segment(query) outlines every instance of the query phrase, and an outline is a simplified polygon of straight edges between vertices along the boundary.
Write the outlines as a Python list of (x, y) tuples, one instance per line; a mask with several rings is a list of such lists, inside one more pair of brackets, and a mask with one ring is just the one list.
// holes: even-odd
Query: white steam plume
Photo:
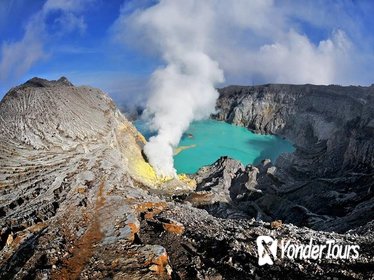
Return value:
[[(162, 1), (156, 6), (150, 8), (141, 14), (137, 19), (137, 25), (146, 28), (152, 34), (151, 38), (155, 40), (155, 45), (159, 47), (163, 58), (167, 65), (155, 71), (151, 79), (151, 88), (152, 92), (147, 104), (146, 114), (152, 117), (151, 124), (152, 128), (157, 130), (157, 135), (151, 138), (144, 148), (145, 153), (159, 176), (172, 177), (177, 175), (173, 165), (173, 148), (177, 146), (184, 132), (192, 121), (208, 117), (214, 110), (218, 93), (215, 89), (215, 84), (223, 81), (223, 71), (219, 68), (218, 63), (209, 57), (205, 52), (207, 31), (210, 27), (209, 5), (197, 5), (192, 1)], [(201, 27), (198, 31), (189, 23), (193, 21), (201, 21)]]
[(144, 147), (144, 151), (148, 158), (150, 163), (155, 169), (160, 176), (175, 176), (176, 172), (173, 166), (173, 147), (177, 146), (181, 138), (183, 133), (188, 127), (191, 121), (208, 117), (214, 110), (216, 101), (218, 94), (214, 87), (215, 83), (223, 81), (223, 72), (219, 69), (218, 64), (201, 51), (194, 51), (190, 52), (177, 53), (167, 58), (168, 65), (163, 69), (159, 69), (153, 75), (152, 82), (153, 93), (148, 102), (147, 107), (147, 114), (151, 114), (153, 117), (151, 124), (158, 132), (157, 136), (151, 137), (149, 141)]

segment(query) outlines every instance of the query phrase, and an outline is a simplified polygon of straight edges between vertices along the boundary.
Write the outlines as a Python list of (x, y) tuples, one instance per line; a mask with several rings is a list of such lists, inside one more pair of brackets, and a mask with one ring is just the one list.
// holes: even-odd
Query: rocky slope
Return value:
[(273, 167), (268, 161), (257, 175), (254, 183), (262, 193), (245, 201), (250, 202), (258, 208), (260, 214), (265, 212), (268, 219), (276, 218), (317, 229), (338, 231), (342, 232), (364, 224), (374, 219), (374, 87), (355, 87), (300, 85), (266, 85), (252, 87), (232, 86), (221, 89), (215, 118), (246, 127), (258, 133), (267, 133), (279, 135), (292, 141), (297, 149), (294, 153), (281, 156)]
[[(0, 103), (0, 279), (239, 279), (310, 278), (367, 279), (373, 276), (373, 224), (370, 223), (347, 234), (321, 232), (288, 224), (262, 222), (250, 218), (253, 213), (237, 210), (232, 201), (240, 201), (258, 193), (256, 184), (258, 174), (271, 174), (268, 165), (257, 172), (253, 166), (245, 168), (238, 163), (224, 157), (212, 166), (201, 169), (196, 178), (197, 187), (194, 191), (194, 182), (186, 177), (167, 181), (158, 179), (142, 155), (143, 138), (118, 110), (111, 100), (99, 90), (88, 87), (75, 87), (63, 77), (57, 81), (50, 81), (34, 78), (21, 86), (11, 89)], [(274, 265), (258, 266), (256, 239), (260, 234), (307, 244), (312, 237), (316, 245), (330, 239), (339, 244), (360, 245), (359, 259), (339, 260), (330, 259), (308, 260), (276, 259)], [(220, 215), (213, 209), (220, 206), (224, 209)]]

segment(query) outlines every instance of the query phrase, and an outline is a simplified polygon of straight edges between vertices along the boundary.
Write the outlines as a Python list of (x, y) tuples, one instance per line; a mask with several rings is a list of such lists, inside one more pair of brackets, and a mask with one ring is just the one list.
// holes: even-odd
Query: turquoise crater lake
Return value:
[[(262, 159), (269, 158), (274, 162), (279, 155), (285, 152), (293, 152), (294, 148), (291, 143), (277, 136), (271, 135), (262, 135), (253, 133), (245, 128), (214, 120), (195, 121), (190, 125), (189, 129), (185, 132), (175, 152), (174, 161), (174, 165), (178, 173), (185, 173), (189, 174), (194, 173), (203, 166), (211, 164), (217, 160), (220, 156), (227, 156), (241, 161), (244, 165), (260, 163)], [(138, 129), (147, 139), (151, 136), (144, 123), (136, 120), (135, 124)]]

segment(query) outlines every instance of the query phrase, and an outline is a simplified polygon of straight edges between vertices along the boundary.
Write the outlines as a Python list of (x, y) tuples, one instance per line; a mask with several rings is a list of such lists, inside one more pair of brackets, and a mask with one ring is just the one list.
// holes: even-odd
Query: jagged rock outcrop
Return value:
[[(221, 89), (217, 105), (218, 112), (214, 118), (243, 126), (258, 133), (271, 133), (287, 138), (295, 144), (296, 152), (282, 155), (268, 173), (264, 188), (268, 189), (272, 186), (276, 193), (265, 192), (256, 204), (272, 218), (278, 218), (301, 225), (305, 225), (316, 229), (331, 230), (343, 232), (366, 223), (374, 219), (374, 191), (374, 86), (366, 87), (355, 87), (300, 85), (266, 85), (253, 87), (233, 86)], [(297, 221), (292, 219), (294, 207), (305, 216)]]
[[(242, 210), (243, 216), (238, 215), (233, 219), (223, 219), (210, 214), (192, 197), (211, 193), (217, 203), (228, 204), (261, 194), (261, 184), (257, 184), (258, 174), (263, 174), (263, 168), (244, 167), (239, 163), (225, 158), (215, 165), (201, 170), (197, 178), (198, 189), (194, 191), (189, 178), (183, 177), (165, 182), (155, 177), (153, 170), (143, 158), (141, 152), (144, 139), (117, 109), (113, 102), (101, 91), (88, 87), (75, 87), (64, 78), (57, 81), (49, 81), (35, 78), (9, 91), (0, 104), (0, 279), (272, 279), (281, 277), (296, 278), (315, 278), (336, 277), (340, 279), (367, 279), (373, 277), (373, 225), (369, 224), (347, 234), (327, 233), (285, 224), (275, 227), (269, 223), (247, 219), (250, 215)], [(312, 237), (316, 245), (330, 239), (339, 244), (360, 245), (360, 257), (354, 260), (302, 260), (276, 259), (273, 266), (259, 266), (255, 239), (260, 235), (267, 235), (307, 244)]]

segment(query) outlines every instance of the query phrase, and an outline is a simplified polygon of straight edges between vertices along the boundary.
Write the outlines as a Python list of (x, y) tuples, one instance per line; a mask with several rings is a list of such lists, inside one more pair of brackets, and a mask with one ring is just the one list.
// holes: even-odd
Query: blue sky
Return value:
[[(145, 56), (132, 47), (116, 42), (111, 31), (112, 26), (120, 13), (121, 6), (127, 4), (122, 0), (107, 1), (101, 0), (95, 1), (84, 1), (84, 8), (78, 10), (75, 14), (83, 19), (84, 25), (83, 29), (75, 28), (66, 32), (55, 22), (61, 15), (61, 11), (53, 11), (45, 18), (46, 30), (38, 40), (43, 41), (43, 51), (45, 56), (37, 60), (25, 71), (18, 73), (9, 73), (7, 78), (0, 80), (0, 96), (3, 96), (10, 87), (17, 85), (32, 77), (37, 76), (50, 79), (56, 79), (64, 75), (76, 84), (88, 84), (109, 90), (116, 97), (121, 94), (117, 85), (119, 80), (125, 80), (133, 88), (139, 82), (146, 79), (158, 64), (157, 58), (150, 58)], [(0, 45), (16, 43), (21, 40), (25, 33), (25, 28), (36, 14), (42, 10), (45, 0), (35, 0), (31, 1), (25, 0), (1, 0), (0, 25)], [(132, 80), (134, 85), (131, 85)]]
[[(156, 1), (90, 0), (0, 0), (0, 98), (11, 88), (35, 76), (51, 79), (67, 76), (74, 84), (86, 84), (101, 88), (117, 99), (140, 100), (146, 95), (148, 79), (154, 70), (166, 64), (165, 57), (167, 53), (159, 46), (171, 36), (161, 26), (154, 34), (152, 24), (156, 25), (162, 20), (153, 18), (145, 24), (138, 18), (147, 19), (147, 10), (160, 6), (160, 13), (171, 20), (166, 24), (178, 26), (178, 18), (173, 19), (174, 5), (164, 1), (163, 6)], [(209, 28), (203, 27), (204, 23), (191, 20), (192, 32), (196, 31), (196, 37), (208, 37), (210, 42), (204, 44), (204, 51), (217, 62), (225, 75), (225, 82), (218, 85), (237, 83), (244, 84), (277, 82), (298, 83), (328, 83), (369, 85), (374, 82), (374, 16), (374, 3), (370, 1), (259, 1), (218, 1), (202, 9), (208, 14), (201, 14), (201, 18), (210, 18)], [(172, 32), (184, 31), (176, 29)]]

